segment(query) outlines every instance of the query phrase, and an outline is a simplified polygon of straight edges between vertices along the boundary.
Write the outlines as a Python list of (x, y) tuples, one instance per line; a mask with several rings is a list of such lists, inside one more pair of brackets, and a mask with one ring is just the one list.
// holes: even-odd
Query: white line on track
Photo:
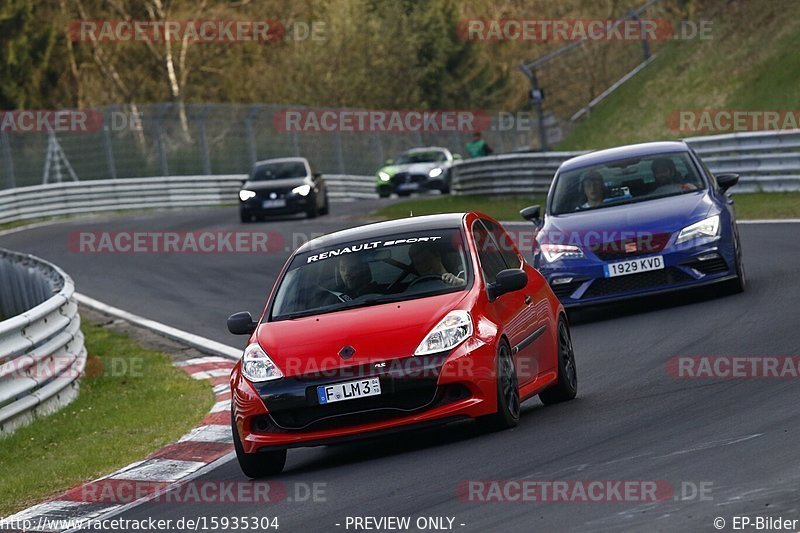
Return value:
[(83, 294), (75, 293), (75, 297), (78, 303), (82, 305), (153, 331), (167, 337), (197, 349), (202, 352), (225, 357), (229, 359), (238, 360), (242, 353), (240, 349), (230, 346), (187, 332), (178, 329), (156, 321), (144, 318), (100, 302)]

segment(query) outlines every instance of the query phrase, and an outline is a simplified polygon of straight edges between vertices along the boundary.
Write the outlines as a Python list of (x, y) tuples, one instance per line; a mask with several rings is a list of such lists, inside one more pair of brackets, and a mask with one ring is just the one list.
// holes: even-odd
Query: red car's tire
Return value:
[(520, 417), (520, 402), (518, 382), (513, 358), (509, 345), (502, 340), (498, 347), (496, 360), (497, 378), (497, 411), (493, 414), (482, 417), (479, 421), (485, 430), (496, 431), (516, 427)]
[(273, 475), (279, 474), (284, 468), (287, 456), (287, 451), (285, 450), (262, 452), (251, 454), (245, 453), (239, 435), (232, 412), (231, 415), (231, 423), (233, 442), (238, 462), (241, 470), (247, 477), (255, 479), (267, 477)]
[(556, 384), (539, 394), (540, 400), (546, 405), (564, 402), (575, 398), (577, 391), (577, 372), (575, 362), (574, 351), (571, 339), (569, 328), (566, 321), (563, 316), (559, 317), (558, 328), (558, 379)]

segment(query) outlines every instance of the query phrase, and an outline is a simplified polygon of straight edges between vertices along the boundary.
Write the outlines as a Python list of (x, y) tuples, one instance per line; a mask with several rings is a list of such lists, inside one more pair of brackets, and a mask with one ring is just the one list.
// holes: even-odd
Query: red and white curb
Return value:
[[(201, 423), (177, 441), (153, 453), (145, 459), (131, 464), (109, 475), (71, 489), (59, 496), (2, 519), (3, 531), (22, 531), (13, 525), (25, 525), (24, 530), (52, 532), (76, 529), (90, 520), (106, 518), (159, 496), (163, 496), (170, 488), (189, 481), (234, 457), (231, 433), (229, 376), (235, 361), (228, 355), (239, 351), (227, 346), (225, 357), (211, 355), (186, 360), (175, 363), (194, 379), (208, 381), (213, 388), (216, 402)], [(79, 302), (109, 314), (137, 323), (151, 322), (84, 297), (78, 297)], [(170, 338), (185, 342), (180, 336), (184, 332), (158, 324), (170, 330)], [(195, 342), (202, 338), (186, 333)]]

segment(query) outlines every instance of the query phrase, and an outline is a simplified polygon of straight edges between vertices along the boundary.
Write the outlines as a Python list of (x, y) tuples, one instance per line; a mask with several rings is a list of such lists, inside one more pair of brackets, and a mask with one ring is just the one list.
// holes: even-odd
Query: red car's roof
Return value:
[(460, 228), (467, 213), (462, 212), (412, 217), (370, 224), (336, 232), (311, 240), (298, 249), (296, 253), (303, 253), (316, 249), (363, 239), (377, 238), (383, 236), (405, 231), (410, 232)]

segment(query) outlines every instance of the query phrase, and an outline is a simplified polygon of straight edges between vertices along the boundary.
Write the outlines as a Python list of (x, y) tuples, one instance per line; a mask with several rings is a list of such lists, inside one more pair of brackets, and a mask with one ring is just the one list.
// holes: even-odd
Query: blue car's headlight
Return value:
[(719, 215), (714, 215), (696, 223), (689, 225), (681, 230), (675, 242), (676, 245), (695, 239), (704, 237), (708, 238), (718, 236), (720, 227), (720, 219)]
[(555, 244), (543, 243), (540, 246), (544, 258), (549, 262), (553, 262), (562, 259), (579, 259), (584, 258), (584, 252), (577, 246), (573, 245)]

